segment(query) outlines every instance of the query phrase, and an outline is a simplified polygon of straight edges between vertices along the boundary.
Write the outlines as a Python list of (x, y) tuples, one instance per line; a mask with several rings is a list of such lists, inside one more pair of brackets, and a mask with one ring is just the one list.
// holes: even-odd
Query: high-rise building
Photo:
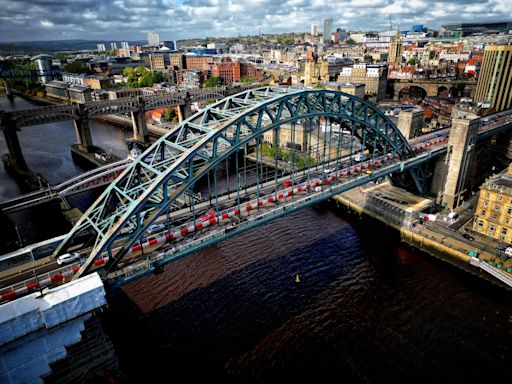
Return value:
[(36, 68), (38, 72), (40, 81), (43, 84), (45, 84), (51, 81), (52, 81), (52, 77), (50, 76), (51, 68), (51, 57), (47, 55), (38, 55), (31, 59), (34, 60), (36, 64)]
[(489, 103), (490, 108), (497, 111), (501, 111), (512, 108), (512, 45), (489, 45), (485, 47), (483, 61), (478, 79), (475, 97), (475, 102)]
[(323, 39), (324, 43), (326, 42), (330, 42), (332, 37), (333, 25), (333, 19), (324, 19)]
[(115, 42), (111, 42), (110, 47), (111, 45), (111, 50), (114, 51), (117, 49), (117, 43)]
[(105, 44), (97, 44), (97, 50), (98, 52), (102, 52), (106, 51), (106, 49)]
[(158, 33), (148, 32), (147, 35), (148, 46), (159, 46), (160, 42)]
[(397, 30), (396, 35), (393, 37), (389, 47), (388, 60), (389, 63), (395, 63), (400, 64), (402, 60), (402, 41), (399, 30)]
[(318, 28), (317, 24), (312, 24), (311, 27), (311, 35), (315, 37), (318, 36)]
[(129, 43), (127, 42), (121, 42), (121, 48), (127, 50), (125, 49), (129, 49)]

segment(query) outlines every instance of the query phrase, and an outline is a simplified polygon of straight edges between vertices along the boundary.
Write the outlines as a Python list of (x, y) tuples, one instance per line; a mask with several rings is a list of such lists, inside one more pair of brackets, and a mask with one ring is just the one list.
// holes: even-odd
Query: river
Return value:
[[(328, 203), (294, 213), (166, 266), (163, 273), (146, 277), (113, 292), (109, 297), (109, 307), (103, 313), (104, 328), (113, 342), (122, 372), (122, 382), (184, 382), (261, 383), (282, 382), (335, 383), (339, 382), (408, 383), (498, 382), (512, 379), (512, 305), (509, 293), (439, 260), (401, 245), (396, 233), (368, 220), (356, 218)], [(81, 171), (72, 163), (68, 147), (75, 140), (71, 123), (53, 124), (43, 135), (29, 135), (42, 127), (25, 127), (20, 136), (28, 164), (50, 180), (58, 182)], [(93, 140), (107, 149), (126, 133), (115, 128), (93, 122), (92, 128)], [(17, 186), (0, 169), (1, 198), (16, 196)], [(99, 139), (103, 129), (109, 138), (103, 142)], [(294, 283), (297, 273), (301, 283)]]

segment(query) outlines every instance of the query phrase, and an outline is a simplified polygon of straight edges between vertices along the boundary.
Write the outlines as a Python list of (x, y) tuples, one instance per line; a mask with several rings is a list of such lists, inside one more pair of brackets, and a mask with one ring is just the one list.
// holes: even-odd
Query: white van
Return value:
[(508, 247), (506, 248), (504, 253), (509, 257), (512, 257), (512, 247)]

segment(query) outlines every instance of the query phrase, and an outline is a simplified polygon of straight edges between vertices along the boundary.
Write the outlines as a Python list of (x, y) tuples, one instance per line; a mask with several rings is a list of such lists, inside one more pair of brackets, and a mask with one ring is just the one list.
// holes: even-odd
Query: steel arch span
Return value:
[[(258, 161), (263, 161), (263, 139), (266, 133), (272, 132), (272, 139), (266, 141), (274, 144), (276, 183), (278, 167), (284, 173), (294, 172), (294, 160), (296, 124), (303, 124), (302, 139), (308, 149), (308, 154), (313, 154), (311, 142), (306, 143), (307, 136), (312, 137), (312, 121), (322, 119), (331, 127), (320, 134), (320, 123), (317, 124), (316, 157), (309, 156), (306, 160), (308, 172), (312, 164), (333, 164), (344, 158), (352, 162), (352, 155), (358, 153), (366, 158), (384, 154), (402, 159), (413, 157), (412, 149), (393, 123), (380, 111), (362, 99), (341, 92), (288, 87), (266, 87), (245, 91), (226, 98), (202, 110), (159, 139), (128, 167), (104, 192), (80, 219), (55, 251), (54, 257), (67, 252), (82, 241), (83, 251), (89, 255), (76, 274), (75, 279), (88, 272), (100, 260), (108, 260), (106, 271), (112, 270), (123, 257), (141, 240), (148, 229), (158, 218), (166, 217), (167, 237), (178, 224), (175, 213), (184, 211), (184, 207), (188, 207), (195, 216), (194, 207), (200, 205), (194, 193), (194, 185), (207, 177), (210, 192), (210, 174), (215, 171), (231, 157), (235, 158), (237, 169), (237, 202), (239, 206), (242, 189), (238, 174), (238, 154), (243, 151), (245, 159), (249, 147), (256, 148), (256, 187), (259, 195)], [(283, 145), (279, 131), (292, 126), (292, 161), (284, 161), (285, 157), (278, 155), (282, 150)], [(340, 150), (344, 134), (350, 135), (349, 150), (344, 152)], [(334, 135), (333, 121), (339, 123), (338, 134)], [(215, 179), (215, 200), (220, 200)], [(354, 138), (360, 142), (357, 149)], [(209, 195), (210, 207), (213, 193)], [(260, 159), (257, 152), (261, 145)], [(323, 151), (317, 150), (323, 144)], [(204, 199), (201, 204), (208, 205)]]

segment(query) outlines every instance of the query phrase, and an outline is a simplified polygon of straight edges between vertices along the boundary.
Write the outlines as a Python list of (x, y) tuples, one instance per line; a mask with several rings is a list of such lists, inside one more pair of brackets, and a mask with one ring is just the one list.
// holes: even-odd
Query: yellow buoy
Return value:
[(299, 274), (296, 274), (295, 283), (298, 283), (296, 284), (300, 283), (300, 279)]

